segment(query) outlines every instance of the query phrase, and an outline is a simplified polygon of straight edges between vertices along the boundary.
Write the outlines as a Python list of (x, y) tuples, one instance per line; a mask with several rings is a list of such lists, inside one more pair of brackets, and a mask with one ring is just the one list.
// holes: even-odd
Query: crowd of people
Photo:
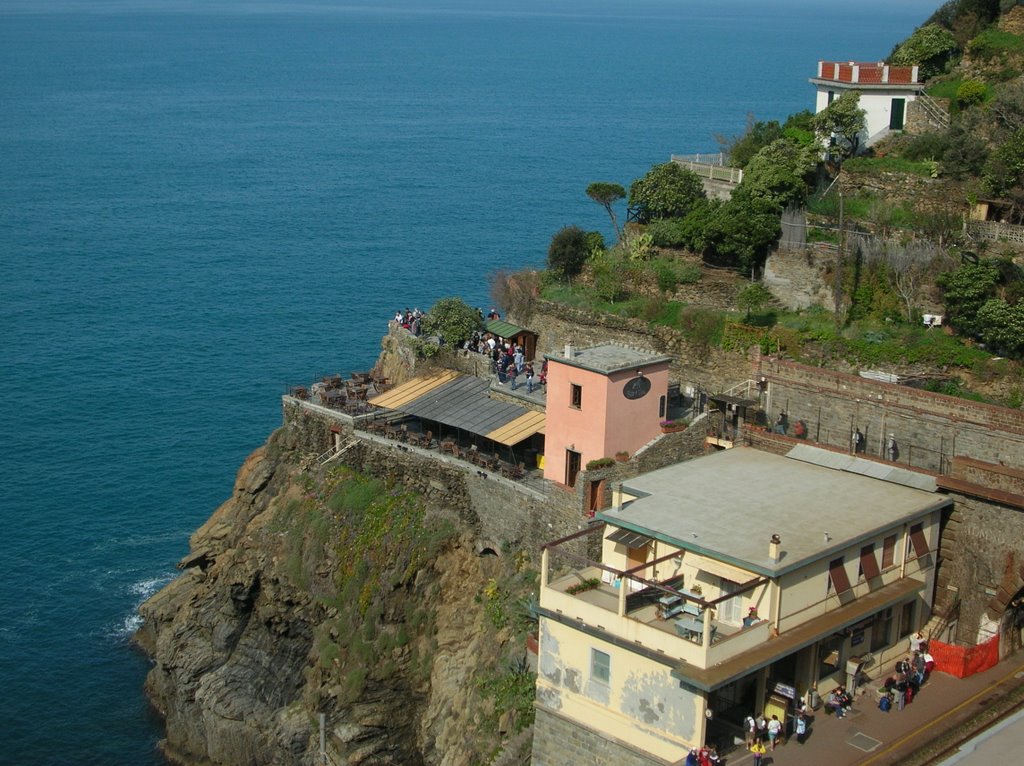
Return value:
[(690, 750), (684, 762), (685, 766), (714, 766), (723, 763), (714, 744), (707, 747), (698, 749), (695, 748)]
[[(538, 371), (531, 361), (526, 361), (524, 348), (513, 340), (507, 340), (484, 330), (476, 330), (462, 345), (462, 350), (466, 353), (476, 353), (487, 356), (491, 361), (491, 370), (501, 385), (509, 384), (513, 391), (525, 383), (528, 393), (532, 393), (535, 387), (546, 386), (548, 365), (546, 359)], [(415, 336), (420, 336), (423, 313), (417, 308), (411, 309), (407, 308), (403, 311), (398, 310), (392, 319)], [(492, 320), (500, 319), (500, 314), (493, 308), (486, 314), (486, 319)], [(483, 322), (484, 316), (482, 310), (476, 309)]]
[(935, 666), (934, 658), (928, 651), (927, 643), (922, 633), (918, 632), (910, 638), (910, 653), (895, 663), (894, 674), (887, 677), (880, 691), (879, 708), (884, 711), (889, 711), (894, 707), (899, 711), (912, 701), (926, 681)]
[(407, 306), (404, 311), (397, 310), (392, 319), (415, 336), (421, 335), (421, 322), (423, 314), (418, 307), (411, 310)]

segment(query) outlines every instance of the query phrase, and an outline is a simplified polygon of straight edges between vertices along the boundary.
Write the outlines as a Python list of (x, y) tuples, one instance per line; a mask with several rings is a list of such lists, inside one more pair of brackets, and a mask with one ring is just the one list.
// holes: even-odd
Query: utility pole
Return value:
[(834, 268), (834, 282), (833, 286), (834, 296), (834, 314), (835, 328), (838, 335), (842, 327), (842, 268), (846, 234), (844, 224), (844, 208), (843, 197), (841, 189), (838, 193), (839, 199), (839, 241)]

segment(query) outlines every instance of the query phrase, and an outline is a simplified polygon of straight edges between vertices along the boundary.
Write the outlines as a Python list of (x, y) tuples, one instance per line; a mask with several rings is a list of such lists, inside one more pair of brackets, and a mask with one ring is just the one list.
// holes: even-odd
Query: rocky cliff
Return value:
[(319, 714), (325, 714), (327, 763), (358, 765), (487, 763), (501, 748), (502, 737), (530, 723), (533, 680), (523, 664), (523, 636), (530, 627), (528, 613), (516, 600), (534, 588), (526, 554), (478, 555), (479, 545), (448, 508), (404, 487), (341, 467), (324, 470), (302, 449), (303, 433), (286, 425), (246, 460), (238, 475), (233, 494), (191, 538), (191, 553), (179, 564), (185, 572), (142, 606), (143, 623), (136, 640), (154, 658), (145, 689), (166, 720), (165, 753), (182, 764), (319, 764)]

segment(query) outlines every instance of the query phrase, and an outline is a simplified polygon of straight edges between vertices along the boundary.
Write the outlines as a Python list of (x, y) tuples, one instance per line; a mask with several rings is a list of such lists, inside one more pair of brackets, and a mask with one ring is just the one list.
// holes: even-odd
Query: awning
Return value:
[(489, 381), (452, 372), (444, 372), (436, 375), (417, 378), (371, 400), (370, 404), (432, 421), (496, 441), (495, 436), (501, 436), (500, 443), (512, 446), (543, 428), (545, 419), (543, 414), (530, 411), (521, 406), (491, 398), (489, 394)]
[(442, 385), (458, 377), (458, 373), (453, 371), (444, 371), (430, 376), (419, 376), (399, 385), (387, 392), (376, 396), (368, 400), (371, 405), (388, 409), (399, 409), (405, 404), (419, 398)]
[(759, 575), (741, 569), (726, 563), (693, 554), (687, 553), (685, 557), (687, 563), (692, 564), (702, 571), (738, 584), (744, 584), (753, 580), (758, 579)]
[(488, 439), (508, 446), (512, 446), (543, 430), (546, 418), (545, 413), (530, 411), (486, 435)]
[(652, 542), (651, 538), (628, 529), (620, 528), (607, 537), (608, 540), (617, 543), (621, 543), (631, 548), (637, 548)]

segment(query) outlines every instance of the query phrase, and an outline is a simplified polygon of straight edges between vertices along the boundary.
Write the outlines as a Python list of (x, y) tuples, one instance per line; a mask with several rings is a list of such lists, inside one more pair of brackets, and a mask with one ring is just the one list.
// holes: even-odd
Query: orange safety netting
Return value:
[(936, 662), (935, 669), (960, 678), (965, 678), (993, 667), (999, 662), (999, 636), (997, 635), (983, 643), (972, 647), (964, 647), (946, 644), (936, 640), (928, 642), (928, 650)]

